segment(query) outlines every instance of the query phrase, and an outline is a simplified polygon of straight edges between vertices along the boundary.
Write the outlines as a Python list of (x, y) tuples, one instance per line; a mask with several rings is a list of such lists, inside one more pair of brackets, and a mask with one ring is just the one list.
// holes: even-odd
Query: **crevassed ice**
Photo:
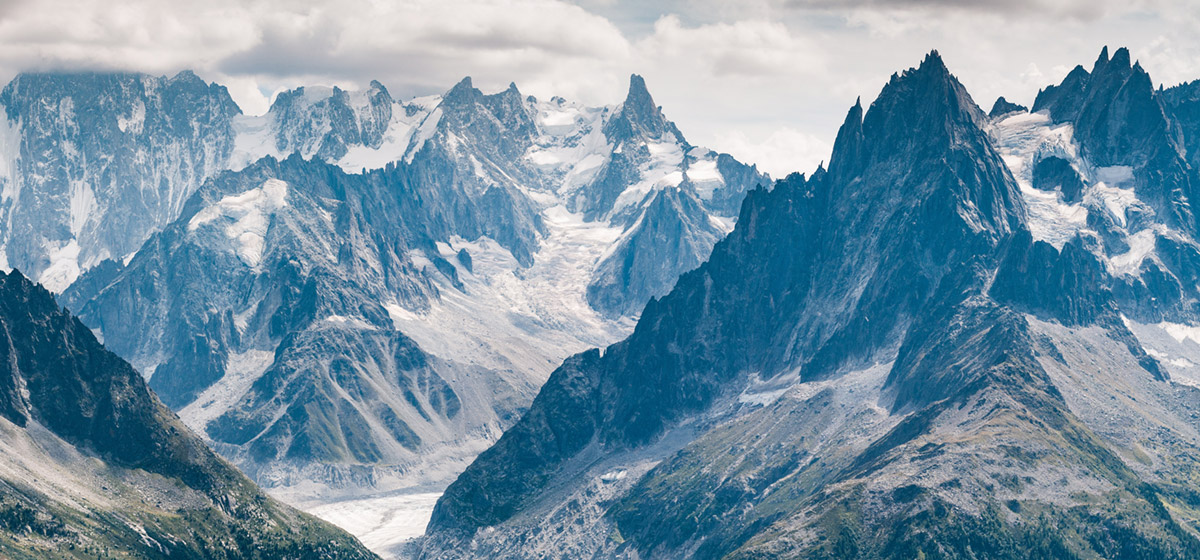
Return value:
[(1017, 182), (1028, 211), (1030, 231), (1035, 240), (1041, 240), (1050, 243), (1060, 250), (1065, 243), (1086, 227), (1087, 210), (1080, 204), (1065, 204), (1057, 193), (1040, 191), (1032, 186), (1033, 163), (1050, 156), (1059, 157), (1068, 161), (1086, 178), (1085, 165), (1081, 159), (1073, 137), (1073, 127), (1069, 124), (1053, 124), (1046, 113), (1021, 113), (1003, 119), (992, 124), (990, 131), (1001, 155)]

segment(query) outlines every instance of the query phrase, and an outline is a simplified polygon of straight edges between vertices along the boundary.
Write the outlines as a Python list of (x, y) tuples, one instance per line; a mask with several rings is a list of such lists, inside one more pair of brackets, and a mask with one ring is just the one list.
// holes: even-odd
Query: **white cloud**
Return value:
[(0, 62), (11, 70), (31, 68), (62, 68), (107, 69), (136, 67), (147, 71), (162, 72), (187, 66), (211, 64), (217, 58), (250, 46), (257, 39), (253, 22), (243, 17), (237, 6), (200, 8), (200, 3), (179, 3), (144, 1), (133, 1), (110, 4), (84, 0), (56, 0), (43, 2), (29, 0), (10, 4), (0, 18)]
[(792, 34), (785, 25), (779, 22), (752, 20), (685, 27), (677, 15), (668, 15), (658, 19), (654, 26), (654, 33), (637, 44), (640, 54), (657, 65), (702, 73), (703, 77), (735, 79), (745, 77), (779, 76), (784, 69), (795, 68), (810, 72), (818, 71), (823, 62), (818, 48), (810, 42)]
[(223, 83), (238, 82), (232, 92), (252, 106), (262, 105), (259, 92), (310, 83), (361, 84), (377, 78), (406, 96), (444, 90), (464, 76), (473, 75), (482, 86), (503, 88), (510, 81), (563, 87), (563, 93), (587, 97), (596, 85), (589, 77), (610, 82), (622, 73), (613, 70), (613, 61), (628, 61), (630, 44), (612, 23), (579, 7), (554, 0), (512, 0), (493, 2), (458, 0), (409, 0), (402, 2), (355, 0), (329, 2), (272, 0), (246, 3), (223, 0), (203, 2), (162, 2), (155, 0), (128, 0), (112, 4), (83, 0), (51, 0), (13, 4), (0, 20), (0, 65), (8, 76), (28, 69), (120, 69), (169, 74), (187, 68)]
[(823, 138), (785, 126), (771, 131), (765, 135), (752, 136), (741, 130), (717, 132), (710, 148), (729, 153), (740, 160), (756, 163), (760, 170), (768, 173), (775, 179), (781, 178), (792, 172), (812, 173), (822, 161), (827, 164), (832, 145)]
[(378, 0), (209, 0), (201, 2), (62, 0), (0, 0), (0, 79), (28, 69), (121, 69), (170, 74), (187, 68), (225, 85), (247, 112), (264, 112), (273, 92), (307, 83), (359, 87), (376, 78), (400, 98), (443, 91), (468, 74), (484, 91), (499, 91), (514, 80), (523, 92), (543, 97), (558, 95), (594, 104), (619, 103), (630, 72), (644, 75), (656, 100), (694, 144), (727, 150), (780, 174), (790, 165), (807, 172), (826, 152), (846, 111), (857, 95), (870, 102), (891, 73), (914, 65), (932, 48), (937, 50), (985, 109), (998, 94), (1028, 105), (1039, 88), (1058, 81), (1075, 63), (1089, 66), (1102, 45), (1127, 46), (1156, 80), (1170, 84), (1200, 77), (1200, 15), (1190, 0), (1013, 0), (1006, 2), (930, 0), (746, 0), (667, 0), (651, 3), (632, 0), (408, 0), (393, 2)]

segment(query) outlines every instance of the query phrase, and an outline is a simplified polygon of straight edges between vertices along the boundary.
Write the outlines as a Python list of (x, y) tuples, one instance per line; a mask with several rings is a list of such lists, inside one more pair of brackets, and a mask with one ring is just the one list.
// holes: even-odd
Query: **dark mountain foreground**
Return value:
[(152, 394), (142, 377), (129, 364), (103, 348), (88, 328), (58, 306), (49, 292), (15, 272), (0, 275), (0, 466), (0, 558), (16, 560), (68, 558), (359, 559), (376, 558), (347, 533), (271, 499), (212, 451)]

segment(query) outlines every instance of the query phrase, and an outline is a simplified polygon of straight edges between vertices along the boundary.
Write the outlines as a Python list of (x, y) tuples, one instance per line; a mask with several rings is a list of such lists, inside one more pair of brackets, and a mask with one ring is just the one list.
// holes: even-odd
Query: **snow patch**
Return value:
[(346, 325), (357, 329), (368, 330), (377, 330), (374, 326), (357, 317), (350, 317), (339, 315), (330, 315), (324, 319), (324, 322), (342, 325)]
[(1162, 322), (1155, 324), (1141, 324), (1122, 316), (1124, 323), (1136, 337), (1147, 353), (1166, 366), (1172, 382), (1200, 388), (1200, 370), (1197, 366), (1200, 362), (1200, 326), (1169, 322)]
[(1130, 249), (1125, 253), (1111, 257), (1107, 259), (1109, 271), (1115, 275), (1136, 275), (1143, 261), (1154, 253), (1156, 232), (1148, 229), (1140, 231), (1126, 239)]
[(384, 306), (393, 322), (395, 328), (399, 328), (399, 324), (406, 322), (420, 320), (420, 316), (417, 314), (402, 307), (395, 302), (391, 302), (384, 305)]
[(117, 116), (117, 125), (120, 131), (129, 134), (138, 135), (142, 133), (146, 112), (146, 108), (144, 102), (138, 98), (131, 109), (130, 115), (127, 117), (120, 115)]
[(90, 185), (82, 181), (76, 180), (70, 182), (70, 197), (69, 208), (70, 226), (73, 237), (77, 238), (83, 233), (85, 226), (98, 211), (95, 195)]
[(428, 141), (436, 134), (442, 115), (442, 110), (439, 106), (424, 118), (414, 134), (410, 133), (412, 139), (407, 148), (407, 152), (404, 158), (405, 163), (411, 163), (416, 153), (421, 150)]
[(1165, 331), (1178, 342), (1182, 342), (1185, 340), (1189, 340), (1200, 345), (1200, 326), (1195, 326), (1183, 324), (1166, 322), (1158, 323), (1158, 327)]
[(600, 478), (601, 482), (609, 484), (623, 480), (627, 477), (628, 470), (623, 469), (617, 469), (604, 473)]
[(50, 264), (39, 277), (38, 282), (53, 293), (61, 293), (77, 279), (81, 271), (79, 263), (80, 245), (76, 239), (72, 239), (60, 247), (45, 247)]
[(287, 183), (277, 179), (268, 179), (259, 187), (237, 195), (226, 196), (217, 203), (202, 210), (192, 217), (187, 226), (189, 233), (221, 217), (233, 221), (225, 227), (225, 235), (237, 243), (236, 251), (239, 258), (248, 266), (255, 267), (260, 264), (265, 247), (265, 237), (270, 224), (270, 219), (276, 211), (286, 206)]
[(410, 117), (403, 105), (397, 104), (392, 107), (392, 117), (379, 147), (375, 148), (364, 145), (350, 146), (345, 154), (336, 164), (348, 173), (358, 173), (364, 170), (380, 169), (391, 163), (404, 159), (420, 123), (429, 114), (428, 110), (419, 110)]
[(724, 186), (724, 181), (718, 169), (716, 159), (705, 157), (689, 164), (686, 174), (688, 179), (692, 182), (702, 200), (710, 200), (716, 190)]
[(772, 404), (781, 396), (788, 391), (788, 388), (775, 389), (777, 390), (753, 392), (748, 389), (739, 395), (738, 402), (744, 404), (752, 404), (764, 406)]

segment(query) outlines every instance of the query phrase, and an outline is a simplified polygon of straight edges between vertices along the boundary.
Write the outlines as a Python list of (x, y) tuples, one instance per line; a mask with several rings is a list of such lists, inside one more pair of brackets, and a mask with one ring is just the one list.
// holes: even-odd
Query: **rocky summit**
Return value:
[(1194, 457), (1200, 450), (1200, 346), (1194, 336), (1197, 241), (1190, 203), (1196, 172), (1188, 161), (1187, 93), (1157, 91), (1123, 48), (1040, 93), (1032, 113), (1000, 104), (987, 116), (934, 51), (917, 67), (894, 75), (869, 107), (852, 106), (839, 132), (828, 168), (790, 176), (747, 195), (733, 231), (716, 245), (708, 261), (681, 277), (669, 295), (650, 301), (630, 336), (604, 349), (575, 354), (552, 373), (528, 412), (446, 490), (414, 555), (423, 558), (1200, 558)]

